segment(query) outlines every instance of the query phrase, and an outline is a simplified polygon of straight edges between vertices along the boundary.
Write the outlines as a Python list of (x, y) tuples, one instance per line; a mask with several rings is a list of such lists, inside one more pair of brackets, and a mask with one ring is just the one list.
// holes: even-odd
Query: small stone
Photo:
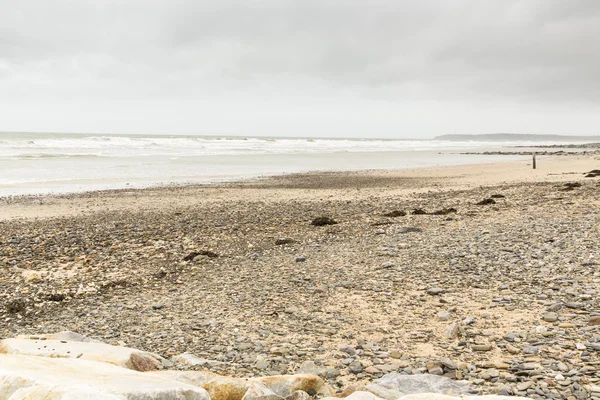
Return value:
[(441, 362), (435, 361), (431, 361), (426, 363), (427, 370), (429, 374), (434, 375), (442, 376), (444, 373)]
[(427, 292), (428, 295), (439, 295), (445, 293), (445, 291), (443, 288), (435, 287), (434, 287), (427, 290)]
[(556, 313), (552, 312), (548, 312), (542, 316), (542, 320), (543, 320), (546, 322), (554, 322), (558, 320), (558, 316)]
[(523, 352), (526, 354), (535, 355), (539, 353), (539, 349), (537, 346), (525, 345), (523, 348)]
[(265, 360), (258, 360), (255, 365), (255, 369), (256, 368), (260, 370), (265, 370), (269, 367), (269, 363)]
[(451, 319), (452, 317), (451, 313), (447, 311), (442, 311), (437, 314), (438, 319), (442, 321), (447, 321)]
[(533, 384), (533, 382), (531, 381), (524, 381), (526, 382), (519, 383), (516, 388), (517, 388), (518, 391), (524, 391), (530, 388)]
[(493, 347), (491, 343), (490, 345), (489, 343), (487, 344), (475, 344), (471, 346), (472, 350), (477, 351), (491, 351)]
[(376, 374), (380, 373), (380, 370), (373, 366), (372, 366), (365, 368), (364, 371), (369, 374)]
[(294, 260), (298, 263), (304, 262), (306, 261), (306, 257), (298, 257)]
[(157, 304), (153, 304), (152, 307), (153, 310), (160, 310), (164, 308), (164, 304), (160, 303), (155, 303)]
[(350, 373), (351, 372), (355, 374), (361, 373), (363, 371), (363, 367), (360, 361), (353, 361), (349, 366)]
[(457, 323), (453, 323), (447, 327), (445, 331), (445, 337), (453, 340), (458, 338), (459, 336), (459, 324)]
[(600, 325), (600, 316), (591, 316), (588, 322), (588, 326), (593, 326)]

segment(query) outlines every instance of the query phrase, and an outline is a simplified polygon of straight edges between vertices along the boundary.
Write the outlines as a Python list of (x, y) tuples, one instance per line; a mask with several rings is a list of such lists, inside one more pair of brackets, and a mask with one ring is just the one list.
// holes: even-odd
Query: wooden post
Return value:
[(532, 154), (532, 161), (533, 169), (536, 169), (536, 154), (534, 151)]

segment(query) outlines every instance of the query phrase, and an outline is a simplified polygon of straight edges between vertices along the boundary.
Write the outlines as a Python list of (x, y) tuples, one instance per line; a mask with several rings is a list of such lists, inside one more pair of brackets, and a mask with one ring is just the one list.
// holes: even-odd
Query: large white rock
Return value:
[(114, 346), (103, 343), (62, 340), (42, 340), (20, 339), (5, 339), (0, 342), (0, 354), (15, 354), (57, 358), (77, 358), (108, 363), (138, 371), (150, 371), (157, 370), (165, 360), (157, 355), (125, 347)]
[(86, 336), (70, 331), (64, 331), (60, 332), (48, 334), (28, 335), (20, 335), (15, 338), (21, 339), (34, 340), (58, 340), (69, 341), (84, 342), (101, 343), (105, 343), (98, 340), (92, 339)]
[(473, 387), (468, 381), (457, 381), (435, 375), (426, 374), (416, 375), (403, 375), (396, 373), (391, 373), (383, 376), (365, 387), (366, 390), (386, 400), (396, 400), (403, 396), (411, 394), (432, 393), (454, 396), (459, 395), (467, 395)]
[(330, 395), (331, 391), (322, 379), (316, 376), (307, 374), (289, 375), (284, 375), (245, 379), (222, 376), (213, 373), (202, 371), (172, 371), (166, 370), (145, 373), (148, 375), (165, 377), (169, 379), (173, 379), (185, 383), (201, 387), (207, 390), (210, 395), (212, 400), (241, 400), (244, 396), (252, 384), (256, 383), (263, 386), (276, 395), (285, 398), (292, 395), (295, 391), (302, 391), (313, 394)]
[(46, 399), (51, 400), (75, 400), (79, 399), (100, 400), (210, 400), (208, 393), (202, 388), (144, 373), (131, 370), (100, 362), (79, 359), (38, 357), (33, 356), (0, 354), (0, 400)]

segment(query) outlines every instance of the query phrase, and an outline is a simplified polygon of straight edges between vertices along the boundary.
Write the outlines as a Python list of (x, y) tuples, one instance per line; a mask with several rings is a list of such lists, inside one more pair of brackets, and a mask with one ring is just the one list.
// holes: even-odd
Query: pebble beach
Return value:
[(204, 370), (235, 377), (309, 373), (318, 375), (339, 392), (364, 385), (388, 373), (438, 375), (471, 382), (479, 393), (560, 399), (600, 399), (600, 170), (600, 160), (596, 154), (540, 158), (535, 172), (526, 161), (417, 170), (345, 172), (296, 174), (211, 185), (180, 186), (61, 195), (7, 197), (0, 199), (0, 338), (70, 330), (113, 345), (128, 346), (175, 359), (173, 369)]

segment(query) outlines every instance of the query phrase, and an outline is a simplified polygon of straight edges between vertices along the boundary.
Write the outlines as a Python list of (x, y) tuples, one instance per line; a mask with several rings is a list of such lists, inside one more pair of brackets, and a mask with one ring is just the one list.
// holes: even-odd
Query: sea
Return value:
[(162, 135), (125, 135), (38, 133), (0, 133), (0, 197), (34, 194), (59, 194), (111, 189), (140, 188), (162, 185), (223, 182), (264, 176), (315, 171), (347, 171), (377, 169), (404, 169), (482, 163), (527, 159), (523, 156), (483, 155), (466, 155), (460, 153), (505, 150), (511, 150), (512, 146), (528, 146), (540, 143), (522, 142), (459, 141), (392, 139), (245, 137)]

